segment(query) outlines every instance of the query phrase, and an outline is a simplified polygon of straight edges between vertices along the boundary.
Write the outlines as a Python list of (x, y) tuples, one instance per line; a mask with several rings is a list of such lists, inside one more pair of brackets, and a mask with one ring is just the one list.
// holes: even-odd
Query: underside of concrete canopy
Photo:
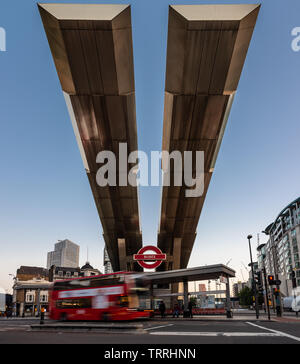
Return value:
[(227, 278), (235, 277), (235, 271), (232, 269), (222, 264), (212, 265), (206, 266), (189, 268), (169, 271), (157, 272), (149, 273), (145, 273), (145, 276), (150, 280), (152, 284), (164, 284), (185, 282), (189, 282), (207, 280), (219, 279), (220, 276)]
[(127, 258), (133, 256), (142, 246), (142, 236), (140, 228), (138, 194), (137, 188), (130, 186), (115, 186), (99, 187), (96, 181), (96, 173), (101, 165), (96, 163), (96, 157), (99, 152), (106, 150), (114, 152), (117, 157), (117, 182), (120, 174), (118, 167), (119, 143), (127, 143), (129, 153), (138, 149), (137, 142), (136, 113), (131, 20), (130, 6), (126, 5), (80, 4), (38, 4), (39, 9), (57, 72), (66, 101), (77, 141), (102, 225), (106, 246), (114, 271), (125, 270), (140, 270), (139, 266), (133, 262), (129, 262)]
[[(172, 258), (160, 266), (160, 270), (178, 269), (187, 267), (196, 236), (196, 230), (224, 133), (234, 95), (236, 91), (258, 14), (260, 5), (175, 5), (169, 7), (169, 19), (166, 70), (164, 119), (163, 126), (163, 142), (162, 149), (170, 153), (177, 150), (182, 152), (189, 151), (204, 151), (204, 193), (198, 197), (185, 197), (186, 186), (164, 186), (162, 191), (161, 214), (158, 237), (158, 247)], [(174, 170), (171, 163), (171, 175)]]

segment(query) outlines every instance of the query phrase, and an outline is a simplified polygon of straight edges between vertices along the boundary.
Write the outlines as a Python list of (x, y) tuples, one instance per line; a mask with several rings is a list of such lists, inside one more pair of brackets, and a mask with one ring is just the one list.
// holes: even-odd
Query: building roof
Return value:
[(19, 274), (28, 275), (41, 276), (48, 277), (48, 271), (46, 268), (30, 266), (21, 266), (17, 271), (17, 275)]
[(299, 197), (293, 201), (286, 206), (278, 215), (274, 222), (268, 225), (265, 229), (266, 234), (268, 234), (269, 235), (273, 228), (273, 227), (281, 217), (285, 214), (286, 210), (287, 210), (293, 206), (293, 205), (297, 203), (300, 204), (300, 197)]
[(88, 263), (87, 261), (85, 265), (81, 267), (81, 270), (93, 270), (94, 268), (90, 265), (89, 261)]

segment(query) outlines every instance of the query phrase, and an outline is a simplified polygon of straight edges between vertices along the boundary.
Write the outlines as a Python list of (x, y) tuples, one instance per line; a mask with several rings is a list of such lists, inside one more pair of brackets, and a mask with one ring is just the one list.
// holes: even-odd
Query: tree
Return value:
[(242, 306), (246, 306), (248, 307), (252, 305), (253, 303), (253, 292), (250, 288), (246, 286), (238, 293), (239, 301), (240, 305)]

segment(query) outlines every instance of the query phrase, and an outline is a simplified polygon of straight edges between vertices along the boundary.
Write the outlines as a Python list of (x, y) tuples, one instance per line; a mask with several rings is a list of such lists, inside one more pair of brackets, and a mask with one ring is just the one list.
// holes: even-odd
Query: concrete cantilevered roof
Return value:
[[(99, 152), (104, 150), (113, 151), (118, 156), (120, 142), (128, 143), (128, 154), (138, 149), (137, 142), (136, 114), (131, 19), (130, 6), (126, 5), (80, 4), (38, 4), (39, 9), (60, 82), (67, 104), (80, 151), (101, 221), (107, 249), (114, 271), (120, 270), (120, 263), (117, 238), (126, 239), (126, 254), (130, 256), (137, 252), (142, 246), (142, 237), (140, 229), (138, 195), (137, 188), (129, 186), (113, 187), (99, 187), (96, 182), (96, 173), (101, 165), (96, 163), (96, 157)], [(117, 180), (119, 174), (117, 157)]]
[(218, 264), (214, 265), (195, 267), (191, 268), (168, 271), (161, 272), (145, 273), (146, 277), (153, 283), (163, 284), (167, 283), (177, 283), (187, 281), (197, 281), (213, 279), (217, 279), (221, 276), (228, 277), (235, 277), (235, 271), (230, 268), (222, 264)]
[(185, 197), (185, 191), (187, 187), (164, 186), (162, 191), (161, 216), (158, 237), (158, 245), (161, 250), (172, 256), (177, 265), (161, 265), (159, 269), (183, 268), (187, 266), (196, 236), (196, 230), (221, 143), (234, 95), (236, 91), (258, 14), (260, 5), (245, 5), (178, 5), (170, 6), (169, 15), (166, 77), (165, 86), (165, 104), (162, 149), (171, 152), (175, 150), (183, 151), (204, 151), (204, 194), (200, 197)]

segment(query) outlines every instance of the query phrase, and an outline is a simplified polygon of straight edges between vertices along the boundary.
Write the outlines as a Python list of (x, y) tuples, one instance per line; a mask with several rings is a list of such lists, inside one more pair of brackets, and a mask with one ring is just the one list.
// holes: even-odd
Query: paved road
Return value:
[(143, 322), (144, 332), (128, 334), (116, 333), (88, 332), (32, 332), (29, 325), (40, 322), (38, 320), (6, 319), (0, 321), (0, 343), (45, 344), (64, 343), (83, 344), (87, 343), (98, 344), (174, 344), (182, 345), (185, 344), (225, 344), (238, 343), (243, 344), (247, 343), (254, 344), (300, 344), (300, 322), (263, 322), (257, 321), (253, 322), (241, 321), (175, 321), (159, 320)]

